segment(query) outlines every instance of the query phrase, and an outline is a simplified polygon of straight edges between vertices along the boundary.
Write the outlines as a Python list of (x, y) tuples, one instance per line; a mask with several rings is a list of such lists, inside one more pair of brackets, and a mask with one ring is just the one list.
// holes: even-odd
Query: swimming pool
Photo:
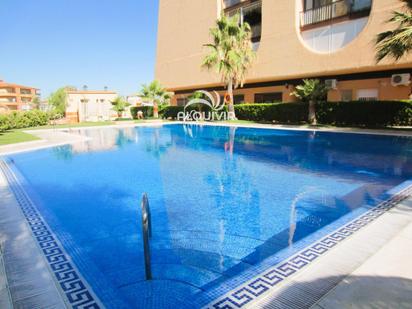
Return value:
[[(388, 197), (386, 192), (411, 178), (412, 170), (412, 138), (405, 137), (290, 130), (259, 129), (236, 127), (170, 124), (159, 127), (142, 127), (122, 129), (108, 128), (70, 131), (89, 137), (90, 141), (8, 156), (26, 191), (83, 276), (106, 308), (197, 308), (203, 306), (289, 256)], [(143, 192), (147, 192), (150, 200), (153, 234), (151, 239), (152, 269), (154, 280), (145, 282), (144, 271), (140, 200)]]

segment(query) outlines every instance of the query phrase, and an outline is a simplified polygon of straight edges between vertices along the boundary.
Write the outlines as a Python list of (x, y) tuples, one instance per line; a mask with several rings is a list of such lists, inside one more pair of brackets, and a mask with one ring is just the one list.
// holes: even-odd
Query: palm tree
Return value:
[(304, 79), (302, 85), (298, 85), (295, 90), (292, 94), (304, 102), (309, 102), (309, 106), (308, 121), (311, 125), (317, 125), (316, 112), (316, 103), (321, 100), (325, 100), (326, 98), (328, 89), (325, 84), (318, 79)]
[(173, 93), (168, 92), (160, 83), (159, 81), (155, 80), (154, 81), (147, 85), (148, 84), (143, 84), (139, 96), (145, 99), (149, 100), (153, 102), (153, 114), (155, 118), (158, 118), (158, 105), (167, 104), (169, 104), (172, 94)]
[(386, 31), (378, 34), (376, 38), (376, 60), (379, 62), (386, 57), (392, 57), (397, 61), (412, 50), (412, 0), (399, 0), (406, 4), (406, 9), (404, 12), (400, 11), (394, 11), (388, 22), (398, 24), (396, 28), (393, 30)]
[(229, 116), (235, 119), (235, 113), (233, 103), (233, 89), (243, 85), (247, 71), (250, 67), (255, 56), (251, 41), (251, 29), (248, 23), (239, 23), (239, 15), (229, 17), (223, 14), (216, 22), (216, 26), (210, 29), (210, 34), (214, 43), (204, 45), (210, 49), (210, 53), (203, 59), (202, 67), (209, 69), (215, 68), (220, 76), (222, 81), (227, 88), (230, 97), (229, 104)]
[(111, 103), (113, 107), (113, 110), (117, 112), (118, 118), (120, 118), (122, 117), (122, 113), (125, 111), (127, 107), (131, 105), (131, 104), (124, 100), (124, 98), (120, 96), (117, 96)]

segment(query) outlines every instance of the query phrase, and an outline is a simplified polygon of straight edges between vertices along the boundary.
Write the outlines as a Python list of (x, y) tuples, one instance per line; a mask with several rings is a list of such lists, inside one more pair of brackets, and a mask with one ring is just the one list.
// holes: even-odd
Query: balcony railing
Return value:
[(0, 94), (15, 94), (15, 90), (12, 88), (0, 88)]
[(16, 98), (0, 98), (0, 103), (14, 103), (16, 102)]
[(332, 3), (316, 8), (306, 10), (301, 13), (301, 27), (303, 27), (314, 24), (324, 22), (345, 16), (349, 16), (353, 15), (362, 14), (368, 15), (370, 11), (371, 7), (372, 0), (339, 0)]
[(23, 95), (31, 95), (32, 93), (30, 89), (20, 89), (20, 94)]

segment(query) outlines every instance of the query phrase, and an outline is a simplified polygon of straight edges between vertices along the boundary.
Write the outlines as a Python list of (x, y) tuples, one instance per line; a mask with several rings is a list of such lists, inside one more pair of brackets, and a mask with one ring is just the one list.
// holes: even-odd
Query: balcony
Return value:
[(347, 17), (348, 18), (357, 18), (367, 16), (369, 15), (371, 8), (372, 0), (339, 0), (322, 6), (305, 10), (306, 11), (301, 12), (301, 28), (313, 25)]
[(0, 95), (5, 94), (15, 94), (15, 89), (13, 88), (0, 88)]
[(16, 103), (16, 98), (14, 97), (4, 97), (0, 98), (0, 103)]
[(245, 22), (249, 24), (251, 28), (251, 39), (253, 43), (260, 42), (262, 29), (262, 4), (261, 0), (256, 0), (252, 1), (241, 1), (237, 2), (242, 4), (241, 5), (231, 8), (227, 11), (227, 16), (233, 16), (239, 14), (241, 23)]
[(20, 94), (23, 95), (31, 95), (32, 93), (31, 89), (20, 89)]

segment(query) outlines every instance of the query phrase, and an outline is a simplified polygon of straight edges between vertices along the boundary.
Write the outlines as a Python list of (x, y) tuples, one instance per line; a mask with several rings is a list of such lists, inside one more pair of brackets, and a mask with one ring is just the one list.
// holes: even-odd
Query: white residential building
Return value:
[(102, 121), (111, 120), (117, 118), (117, 113), (113, 110), (111, 102), (117, 97), (117, 92), (103, 90), (99, 91), (83, 90), (81, 91), (67, 91), (67, 100), (66, 117), (72, 122), (95, 121)]

